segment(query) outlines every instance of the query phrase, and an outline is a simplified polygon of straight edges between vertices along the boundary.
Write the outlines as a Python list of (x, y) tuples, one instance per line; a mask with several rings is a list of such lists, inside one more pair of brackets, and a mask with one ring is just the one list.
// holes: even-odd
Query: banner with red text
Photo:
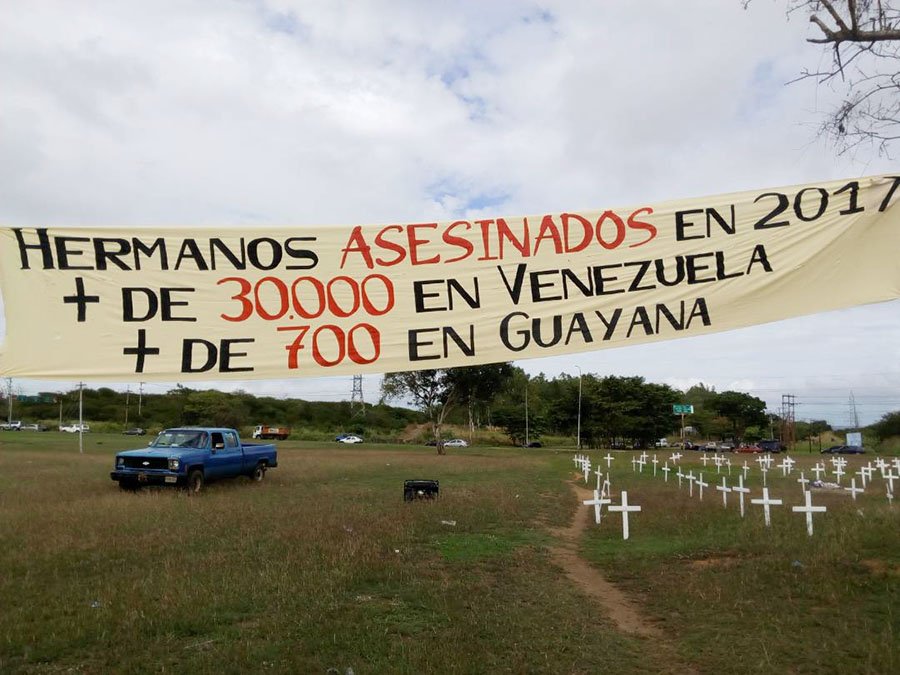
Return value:
[(589, 351), (715, 332), (807, 314), (900, 297), (900, 176), (878, 176), (592, 211), (407, 224), (238, 228), (57, 228), (50, 225), (0, 228), (0, 288), (5, 306), (6, 335), (0, 351), (0, 372), (5, 376), (56, 379), (131, 380), (274, 379), (451, 367)]

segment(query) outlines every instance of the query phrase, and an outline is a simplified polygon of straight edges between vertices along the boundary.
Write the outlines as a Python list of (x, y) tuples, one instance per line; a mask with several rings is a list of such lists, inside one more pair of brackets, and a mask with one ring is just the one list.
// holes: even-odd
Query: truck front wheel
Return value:
[(202, 470), (198, 469), (194, 469), (189, 473), (186, 486), (188, 493), (200, 493), (204, 484), (204, 475)]
[(251, 480), (255, 482), (260, 482), (264, 479), (266, 470), (266, 465), (262, 463), (258, 463), (251, 474)]

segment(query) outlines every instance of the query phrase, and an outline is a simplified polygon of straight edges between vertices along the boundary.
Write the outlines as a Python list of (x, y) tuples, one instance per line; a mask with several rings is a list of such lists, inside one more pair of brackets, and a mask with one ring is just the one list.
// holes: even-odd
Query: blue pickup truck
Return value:
[(115, 468), (109, 476), (124, 490), (135, 490), (146, 485), (162, 485), (181, 486), (192, 492), (199, 492), (208, 480), (246, 475), (256, 482), (262, 481), (267, 470), (277, 466), (277, 451), (273, 444), (243, 444), (236, 430), (228, 428), (188, 427), (167, 429), (162, 432), (145, 448), (121, 452), (116, 455)]

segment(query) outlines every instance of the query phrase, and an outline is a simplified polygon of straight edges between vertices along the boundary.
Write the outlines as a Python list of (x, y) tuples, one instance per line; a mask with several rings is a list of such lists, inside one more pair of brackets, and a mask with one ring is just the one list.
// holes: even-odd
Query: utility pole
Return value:
[(130, 386), (126, 386), (126, 390), (125, 413), (125, 417), (124, 424), (127, 430), (128, 424), (129, 400), (130, 392)]
[(795, 415), (796, 395), (782, 394), (782, 443), (792, 448), (795, 441)]
[(84, 388), (83, 382), (79, 382), (79, 452), (83, 455), (83, 386)]
[(578, 404), (577, 421), (577, 450), (581, 451), (581, 439), (580, 435), (581, 421), (582, 395), (582, 371), (580, 367), (576, 366), (579, 372)]
[(140, 420), (142, 416), (142, 393), (144, 382), (139, 382), (139, 391), (138, 414), (138, 419)]
[(853, 425), (854, 431), (859, 431), (859, 420), (857, 408), (854, 395), (851, 389), (849, 400), (850, 415), (851, 421)]
[(11, 428), (13, 409), (12, 382), (13, 382), (12, 378), (7, 378), (7, 388), (8, 410), (8, 422), (9, 428)]
[(363, 390), (362, 386), (363, 382), (363, 376), (360, 374), (356, 375), (353, 375), (353, 382), (350, 405), (351, 409), (351, 417), (361, 416), (365, 416), (365, 405), (363, 397)]

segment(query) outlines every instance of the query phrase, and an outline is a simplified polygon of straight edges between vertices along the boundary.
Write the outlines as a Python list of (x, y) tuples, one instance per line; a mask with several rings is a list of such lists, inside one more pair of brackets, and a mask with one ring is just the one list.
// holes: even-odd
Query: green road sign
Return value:
[(673, 404), (673, 414), (694, 414), (693, 405), (687, 404)]

